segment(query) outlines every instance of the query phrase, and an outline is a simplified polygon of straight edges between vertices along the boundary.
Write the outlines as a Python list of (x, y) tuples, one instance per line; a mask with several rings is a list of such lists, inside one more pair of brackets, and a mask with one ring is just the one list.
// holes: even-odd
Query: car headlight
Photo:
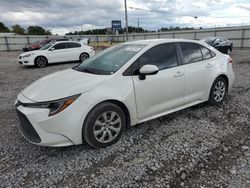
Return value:
[(65, 109), (73, 103), (81, 94), (76, 94), (78, 95), (75, 95), (61, 99), (56, 100), (52, 101), (45, 102), (31, 103), (25, 103), (19, 104), (26, 107), (37, 108), (48, 108), (50, 111), (49, 116), (52, 116), (57, 114)]
[(22, 57), (22, 58), (26, 58), (31, 56), (32, 55), (33, 55), (33, 53), (31, 54), (27, 54), (23, 56)]

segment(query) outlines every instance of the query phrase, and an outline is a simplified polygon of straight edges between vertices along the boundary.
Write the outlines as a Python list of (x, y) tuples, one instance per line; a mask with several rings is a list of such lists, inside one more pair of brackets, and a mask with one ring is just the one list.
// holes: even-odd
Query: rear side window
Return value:
[(177, 58), (175, 46), (173, 43), (169, 43), (165, 44), (161, 44), (157, 46), (153, 47), (144, 53), (138, 60), (140, 67), (147, 64), (155, 65), (161, 70), (177, 66), (178, 65), (177, 60)]
[(76, 48), (81, 47), (81, 45), (77, 43), (74, 43), (70, 42), (72, 43), (67, 43), (67, 48)]
[(202, 54), (204, 60), (209, 59), (212, 57), (209, 49), (206, 48), (202, 46), (200, 46), (200, 47)]
[(182, 52), (183, 56), (184, 64), (187, 64), (195, 62), (200, 61), (202, 60), (202, 56), (201, 51), (198, 45), (199, 44), (189, 43), (180, 43), (180, 45)]

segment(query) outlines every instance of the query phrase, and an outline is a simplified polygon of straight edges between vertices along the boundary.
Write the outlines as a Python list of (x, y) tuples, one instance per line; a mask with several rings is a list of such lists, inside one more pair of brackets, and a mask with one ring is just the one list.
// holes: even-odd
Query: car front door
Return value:
[[(175, 108), (183, 104), (184, 90), (184, 70), (183, 66), (179, 66), (178, 62), (178, 57), (176, 51), (176, 45), (173, 43), (165, 43), (167, 44), (162, 44), (152, 47), (141, 56), (137, 60), (132, 66), (132, 70), (136, 73), (133, 77), (134, 88), (137, 106), (138, 116), (140, 120), (146, 119), (163, 114), (167, 111)], [(147, 75), (144, 80), (140, 80), (138, 73), (139, 69), (143, 66), (148, 64), (155, 65), (159, 68), (159, 72), (154, 75)]]
[[(214, 66), (214, 62), (210, 60), (211, 56), (210, 51), (206, 48), (201, 50), (202, 45), (201, 47), (199, 44), (186, 42), (181, 42), (180, 44), (179, 42), (181, 53), (182, 51), (183, 62), (183, 66), (185, 70), (185, 95), (184, 100), (186, 104), (195, 102), (199, 102), (204, 100), (209, 88), (209, 84), (211, 81), (211, 71)], [(202, 54), (202, 50), (204, 54), (203, 56)]]
[(67, 48), (66, 43), (59, 43), (52, 46), (48, 52), (48, 61), (54, 63), (60, 62), (67, 61), (67, 55), (69, 55), (65, 52), (67, 52)]

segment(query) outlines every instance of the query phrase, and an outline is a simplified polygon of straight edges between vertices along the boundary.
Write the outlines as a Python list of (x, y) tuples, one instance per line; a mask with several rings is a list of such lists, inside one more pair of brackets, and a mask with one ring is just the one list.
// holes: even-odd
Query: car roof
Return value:
[(140, 44), (151, 45), (164, 43), (177, 42), (189, 42), (201, 44), (201, 42), (199, 41), (187, 39), (146, 39), (148, 40), (144, 40), (130, 41), (125, 43), (128, 44)]
[(74, 41), (56, 41), (52, 42), (53, 44), (66, 43), (76, 43), (81, 44), (81, 43)]

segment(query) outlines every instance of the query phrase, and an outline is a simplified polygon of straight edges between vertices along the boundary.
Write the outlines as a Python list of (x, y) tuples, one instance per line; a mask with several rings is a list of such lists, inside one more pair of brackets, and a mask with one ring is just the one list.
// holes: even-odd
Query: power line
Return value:
[(147, 9), (135, 7), (129, 6), (128, 8), (136, 10), (145, 11), (159, 13), (166, 13), (172, 15), (174, 16), (172, 17), (181, 16), (187, 16), (197, 18), (197, 16), (190, 15), (182, 14), (173, 13), (168, 11), (163, 10), (159, 10)]
[[(130, 9), (142, 11), (152, 12), (159, 13), (169, 14), (168, 16), (174, 17), (179, 16), (185, 16), (192, 17), (196, 19), (198, 18), (198, 16), (194, 15), (183, 14), (175, 13), (163, 10), (159, 10), (149, 9), (141, 8), (129, 6), (128, 8)], [(235, 19), (240, 18), (238, 19), (246, 18), (250, 18), (250, 16), (199, 16), (199, 17), (203, 17), (218, 18), (230, 18), (234, 19), (235, 17)]]

